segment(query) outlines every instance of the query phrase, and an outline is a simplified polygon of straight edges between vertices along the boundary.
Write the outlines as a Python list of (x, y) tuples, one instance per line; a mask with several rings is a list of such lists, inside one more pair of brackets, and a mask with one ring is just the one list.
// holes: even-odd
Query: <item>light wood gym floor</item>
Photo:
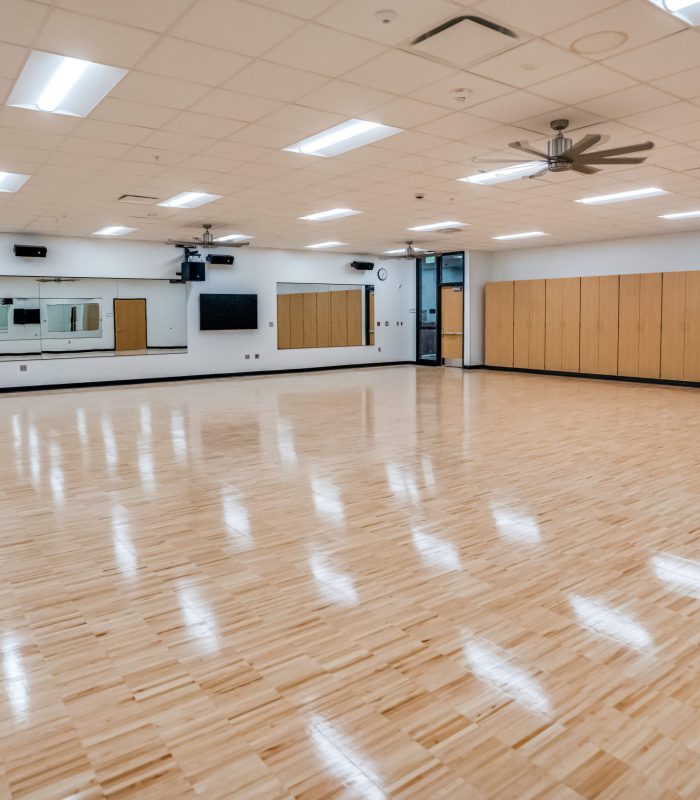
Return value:
[(0, 543), (0, 798), (91, 800), (95, 798), (272, 800), (337, 798), (670, 800), (700, 796), (700, 390), (517, 374), (406, 367), (10, 395), (0, 397)]

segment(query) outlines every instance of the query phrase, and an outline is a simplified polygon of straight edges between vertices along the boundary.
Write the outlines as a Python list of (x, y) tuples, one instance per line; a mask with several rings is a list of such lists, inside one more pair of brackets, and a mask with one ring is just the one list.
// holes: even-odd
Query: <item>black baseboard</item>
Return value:
[(471, 370), (484, 369), (486, 365), (480, 364), (478, 365), (464, 365), (464, 369), (467, 370)]
[(356, 364), (338, 365), (278, 370), (265, 370), (240, 372), (145, 378), (59, 384), (53, 384), (7, 387), (0, 387), (0, 393), (13, 393), (31, 391), (47, 391), (133, 385), (217, 379), (227, 378), (290, 374), (349, 369), (361, 369), (371, 367), (378, 367), (416, 365), (414, 361), (395, 361), (391, 362), (377, 362)]
[(484, 365), (479, 367), (465, 367), (465, 369), (481, 369), (495, 371), (557, 376), (632, 383), (638, 383), (671, 386), (677, 386), (695, 388), (700, 388), (700, 382), (685, 381), (655, 378), (637, 377), (583, 373), (561, 371), (541, 370), (524, 368), (506, 367)]

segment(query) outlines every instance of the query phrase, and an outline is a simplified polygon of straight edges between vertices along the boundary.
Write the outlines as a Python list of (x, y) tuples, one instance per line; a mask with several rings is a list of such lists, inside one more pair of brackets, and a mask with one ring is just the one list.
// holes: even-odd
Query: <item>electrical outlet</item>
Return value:
[(255, 354), (255, 359), (259, 359), (260, 358), (260, 354)]
[(274, 323), (275, 322), (271, 321), (270, 320), (269, 325), (270, 328), (274, 328)]
[(382, 349), (380, 345), (378, 348), (378, 352), (381, 352), (381, 348)]
[(250, 359), (250, 354), (245, 354), (244, 358), (247, 360)]
[(19, 366), (20, 372), (26, 372), (28, 369), (27, 365), (23, 364)]

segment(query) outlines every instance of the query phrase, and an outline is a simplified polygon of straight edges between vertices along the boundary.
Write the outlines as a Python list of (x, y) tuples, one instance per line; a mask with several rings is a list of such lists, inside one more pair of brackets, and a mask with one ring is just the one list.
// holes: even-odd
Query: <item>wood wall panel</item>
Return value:
[(289, 349), (291, 346), (291, 334), (290, 327), (291, 323), (290, 314), (290, 299), (291, 295), (277, 295), (277, 316), (278, 338), (278, 349)]
[(661, 330), (662, 308), (662, 273), (648, 273), (640, 275), (640, 312), (639, 335), (639, 376), (649, 378), (660, 378)]
[(513, 325), (514, 281), (499, 282), (498, 303), (498, 316), (499, 324), (497, 328), (499, 366), (513, 367)]
[(317, 347), (331, 347), (331, 321), (330, 292), (319, 292), (317, 295)]
[(594, 375), (598, 370), (598, 352), (600, 319), (599, 318), (600, 296), (600, 279), (596, 277), (585, 277), (581, 279), (580, 330), (580, 372)]
[(347, 312), (348, 346), (359, 346), (363, 344), (362, 321), (362, 316), (363, 290), (349, 290), (346, 292), (347, 300)]
[(682, 380), (684, 372), (685, 326), (686, 302), (686, 272), (669, 272), (663, 274), (662, 305), (662, 321), (660, 377), (669, 380)]
[(545, 319), (546, 297), (546, 280), (530, 280), (529, 302), (530, 308), (528, 342), (528, 368), (533, 369), (543, 370), (545, 365)]
[(317, 293), (305, 293), (302, 295), (303, 299), (303, 346), (306, 348), (314, 348), (318, 346), (317, 317)]
[(684, 380), (696, 382), (700, 381), (700, 272), (694, 271), (686, 273), (685, 310), (684, 366)]
[(484, 291), (484, 319), (485, 337), (484, 348), (485, 356), (484, 363), (488, 366), (496, 366), (498, 345), (497, 324), (499, 310), (498, 305), (498, 288), (496, 283), (486, 283)]
[(330, 292), (331, 318), (331, 346), (336, 347), (343, 347), (348, 345), (347, 302), (347, 292), (343, 290)]
[(514, 281), (513, 302), (513, 366), (517, 368), (529, 368), (530, 296), (530, 281)]
[(563, 279), (547, 279), (545, 290), (546, 297), (545, 304), (546, 311), (545, 316), (545, 369), (551, 371), (561, 371), (563, 367)]
[(580, 372), (580, 323), (581, 301), (581, 278), (561, 278), (563, 286), (562, 307), (563, 322), (562, 327), (562, 371), (569, 372)]
[(619, 289), (619, 327), (618, 350), (618, 370), (620, 375), (635, 377), (639, 375), (640, 329), (640, 305), (641, 275), (621, 275)]
[(302, 294), (292, 294), (290, 297), (290, 348), (295, 349), (304, 347), (304, 328), (303, 324), (304, 312), (304, 298)]
[(601, 276), (599, 280), (600, 294), (599, 318), (600, 322), (598, 363), (597, 374), (618, 375), (618, 346), (619, 324), (619, 275), (612, 276)]

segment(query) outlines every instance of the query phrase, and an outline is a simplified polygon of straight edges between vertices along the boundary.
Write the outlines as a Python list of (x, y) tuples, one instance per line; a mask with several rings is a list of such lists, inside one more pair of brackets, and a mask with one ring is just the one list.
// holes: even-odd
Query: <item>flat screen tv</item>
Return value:
[(200, 294), (200, 330), (236, 330), (257, 329), (257, 295), (251, 294)]

